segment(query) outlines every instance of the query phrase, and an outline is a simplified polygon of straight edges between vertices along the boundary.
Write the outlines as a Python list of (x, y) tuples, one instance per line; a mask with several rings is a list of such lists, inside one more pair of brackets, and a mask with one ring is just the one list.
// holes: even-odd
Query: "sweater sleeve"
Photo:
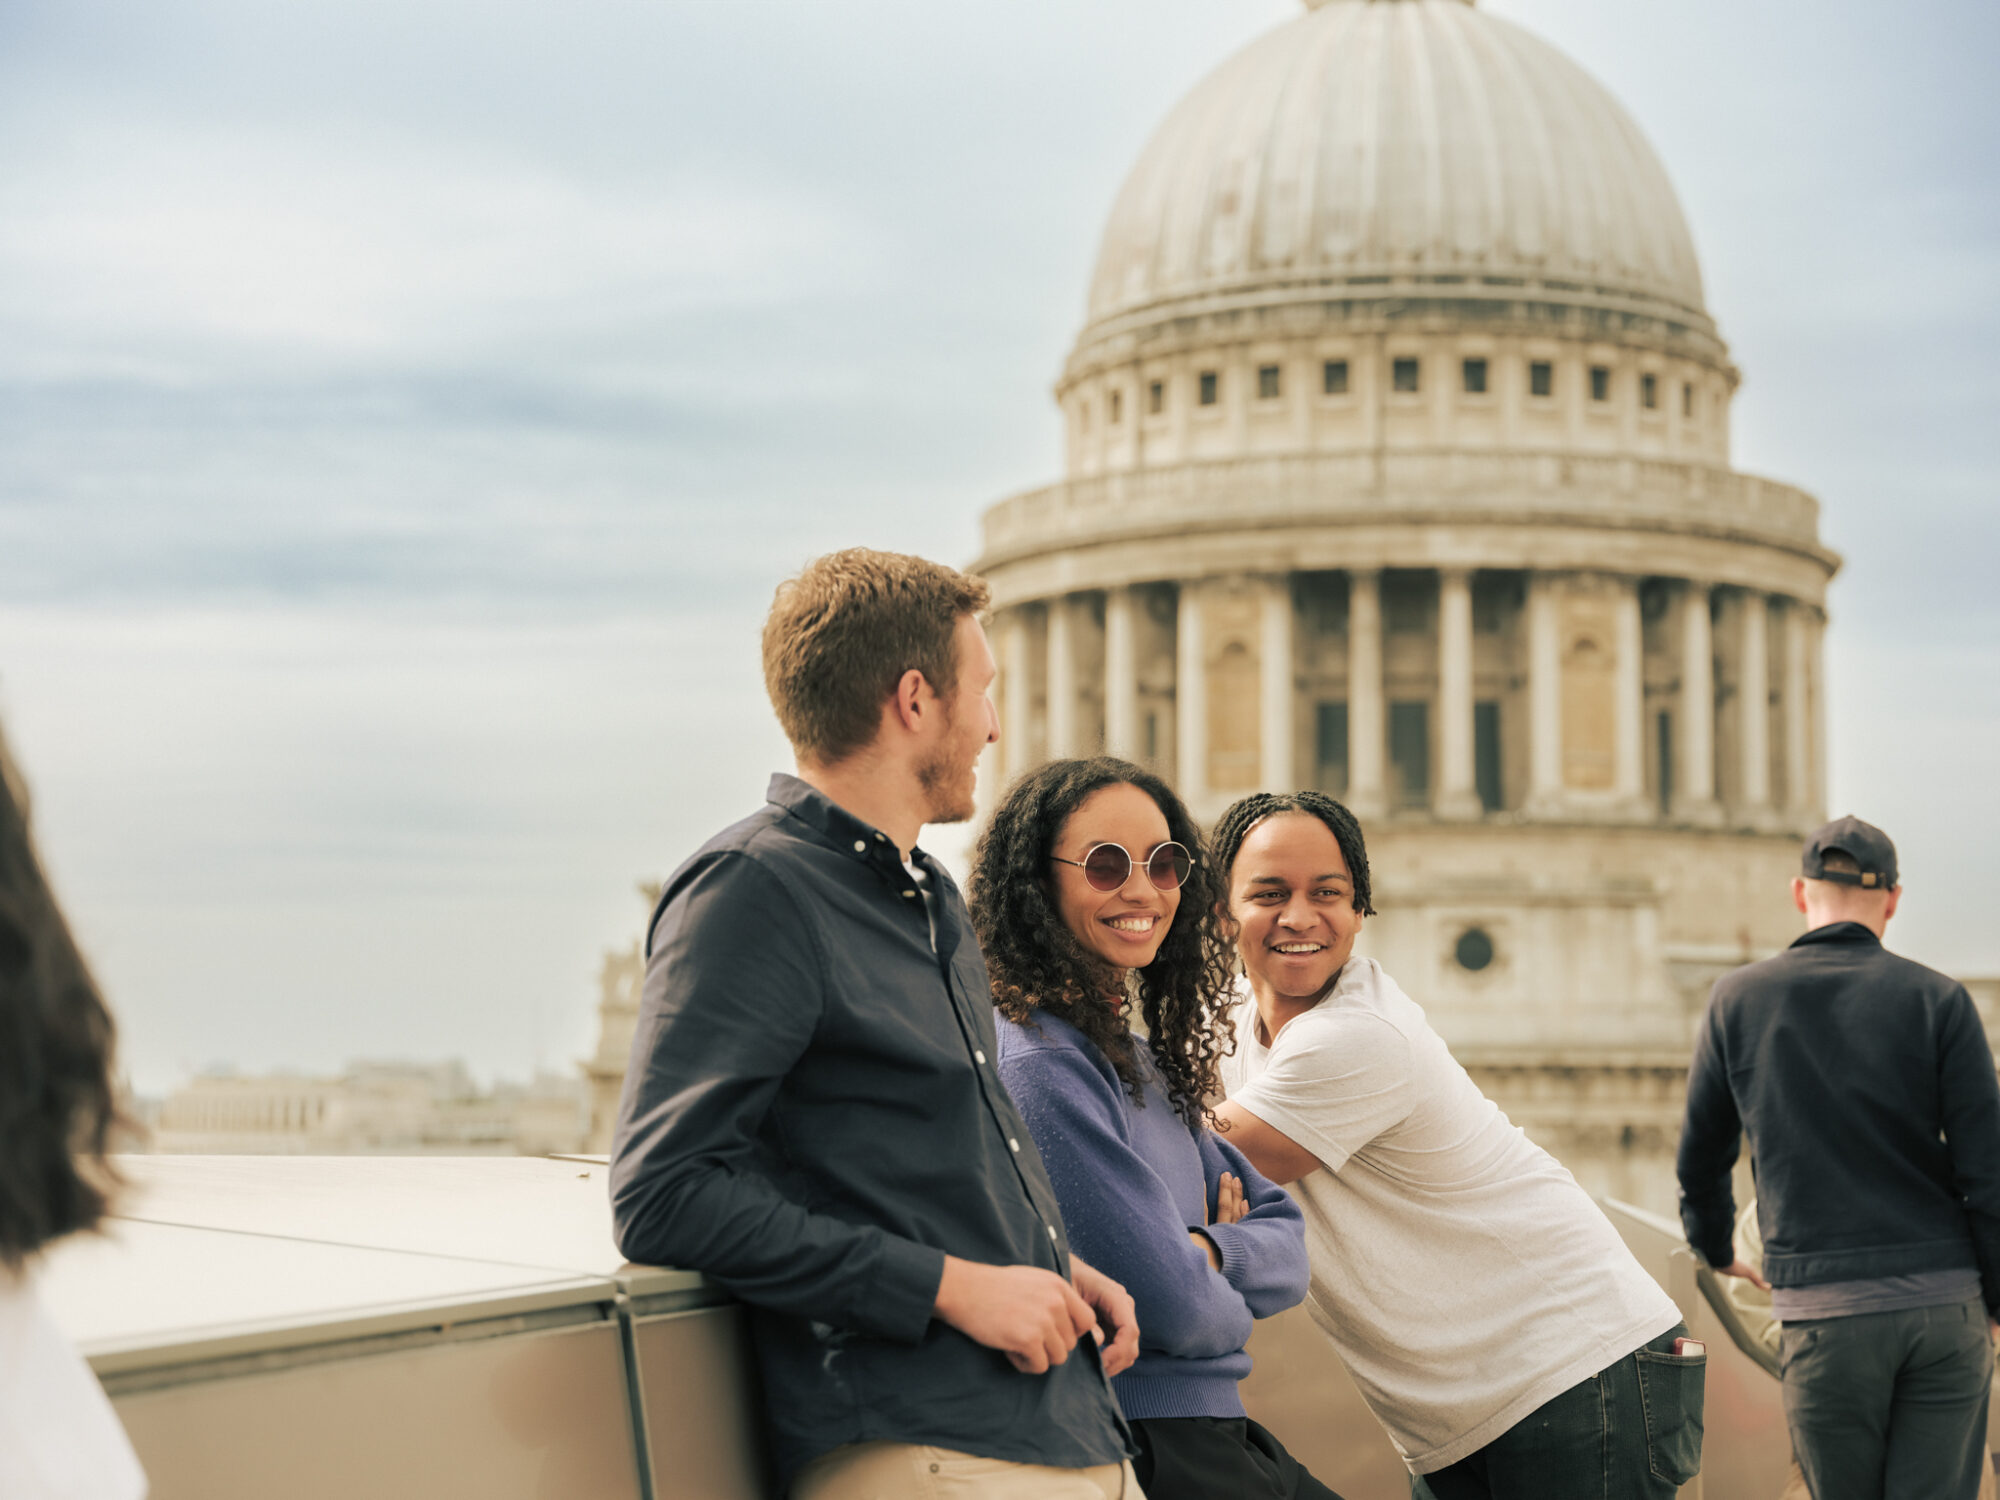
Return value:
[(1236, 1223), (1207, 1225), (1204, 1232), (1217, 1247), (1223, 1263), (1222, 1274), (1243, 1298), (1255, 1318), (1267, 1318), (1300, 1303), (1308, 1292), (1309, 1272), (1302, 1213), (1287, 1191), (1262, 1176), (1238, 1150), (1204, 1129), (1199, 1139), (1209, 1204), (1213, 1205), (1221, 1173), (1232, 1173), (1242, 1184), (1248, 1212)]
[(1989, 1309), (2000, 1308), (2000, 1089), (1989, 1044), (1970, 996), (1960, 984), (1942, 1009), (1939, 1043), (1939, 1074), (1942, 1126), (1956, 1190), (1963, 1202), (1972, 1234), (1984, 1297)]
[(1164, 1181), (1132, 1146), (1122, 1118), (1130, 1103), (1115, 1083), (1078, 1052), (1065, 1048), (1034, 1048), (1002, 1056), (1000, 1072), (1033, 1137), (1055, 1188), (1072, 1251), (1121, 1284), (1135, 1299), (1142, 1348), (1184, 1358), (1215, 1358), (1241, 1350), (1253, 1330), (1253, 1316), (1243, 1297), (1209, 1265), (1206, 1253), (1193, 1241)]
[(1713, 994), (1697, 1036), (1689, 1071), (1684, 1122), (1677, 1157), (1682, 1225), (1692, 1248), (1710, 1267), (1726, 1267), (1734, 1261), (1733, 1227), (1735, 1212), (1731, 1174), (1741, 1147), (1741, 1119), (1729, 1082), (1717, 999)]

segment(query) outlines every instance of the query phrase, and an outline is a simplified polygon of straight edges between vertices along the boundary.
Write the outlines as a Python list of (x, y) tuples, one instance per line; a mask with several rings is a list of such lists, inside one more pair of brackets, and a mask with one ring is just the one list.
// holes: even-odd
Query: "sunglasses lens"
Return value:
[(1100, 844), (1086, 854), (1083, 868), (1086, 880), (1095, 889), (1102, 892), (1117, 891), (1127, 882), (1131, 869), (1131, 860), (1126, 850), (1116, 844)]
[(1188, 851), (1177, 843), (1166, 843), (1154, 850), (1148, 861), (1148, 874), (1155, 886), (1161, 890), (1177, 889), (1183, 884), (1191, 870), (1192, 860)]

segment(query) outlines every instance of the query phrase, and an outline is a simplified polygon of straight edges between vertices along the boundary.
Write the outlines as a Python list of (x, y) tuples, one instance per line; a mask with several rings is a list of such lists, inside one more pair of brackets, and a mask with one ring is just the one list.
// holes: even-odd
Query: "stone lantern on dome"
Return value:
[(1730, 406), (1739, 378), (1706, 305), (1694, 243), (1665, 169), (1614, 97), (1545, 41), (1462, 0), (1308, 0), (1307, 9), (1222, 64), (1166, 117), (1120, 192), (1104, 232), (1083, 328), (1055, 386), (1067, 438), (1064, 479), (990, 507), (977, 569), (993, 584), (1003, 737), (981, 782), (991, 788), (1046, 757), (1109, 750), (1168, 774), (1204, 820), (1246, 790), (1318, 785), (1350, 803), (1368, 828), (1382, 914), (1364, 935), (1491, 1093), (1595, 1189), (1670, 1205), (1672, 1143), (1692, 1021), (1715, 972), (1788, 942), (1796, 925), (1781, 895), (1801, 830), (1821, 819), (1825, 762), (1820, 661), (1825, 592), (1839, 561), (1820, 541), (1813, 497), (1730, 467)]

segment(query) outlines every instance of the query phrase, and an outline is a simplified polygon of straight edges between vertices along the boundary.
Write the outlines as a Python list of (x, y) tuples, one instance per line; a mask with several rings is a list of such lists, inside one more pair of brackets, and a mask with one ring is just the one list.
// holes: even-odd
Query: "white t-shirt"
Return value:
[(1452, 1057), (1417, 1005), (1369, 958), (1347, 962), (1326, 998), (1284, 1026), (1268, 1049), (1259, 1042), (1256, 1005), (1242, 981), (1235, 1016), (1239, 1048), (1221, 1064), (1228, 1097), (1317, 1156), (1324, 1165), (1290, 1187), (1304, 1213), (1312, 1274), (1308, 1304), (1413, 1472), (1432, 1473), (1484, 1447), (1544, 1403), (1680, 1323), (1682, 1316), (1570, 1173), (1508, 1121)]
[(48, 1316), (28, 1279), (0, 1268), (0, 1495), (9, 1500), (144, 1500), (146, 1479), (120, 1423), (94, 1374)]

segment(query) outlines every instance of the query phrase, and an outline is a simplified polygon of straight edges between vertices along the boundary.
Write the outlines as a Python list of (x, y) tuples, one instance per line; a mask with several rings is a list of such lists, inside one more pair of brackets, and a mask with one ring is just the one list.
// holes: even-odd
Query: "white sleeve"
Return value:
[(1313, 1154), (1327, 1170), (1337, 1173), (1355, 1153), (1407, 1117), (1414, 1103), (1409, 1040), (1389, 1022), (1363, 1011), (1297, 1018), (1285, 1028), (1264, 1072), (1230, 1096), (1236, 1103)]

